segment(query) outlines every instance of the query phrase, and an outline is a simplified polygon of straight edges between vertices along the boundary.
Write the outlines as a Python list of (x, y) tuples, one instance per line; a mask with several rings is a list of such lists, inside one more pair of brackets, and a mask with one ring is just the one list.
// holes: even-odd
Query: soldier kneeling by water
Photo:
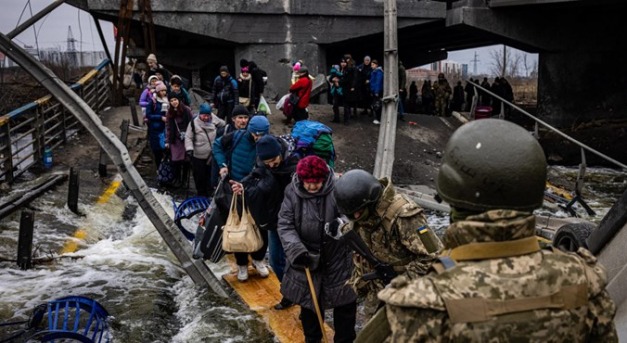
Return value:
[(616, 309), (606, 290), (605, 272), (590, 252), (582, 248), (576, 253), (565, 253), (552, 249), (541, 249), (535, 234), (535, 217), (531, 212), (542, 205), (546, 174), (546, 161), (541, 147), (531, 135), (519, 126), (503, 120), (485, 119), (464, 125), (453, 134), (447, 146), (437, 182), (438, 194), (451, 205), (451, 224), (442, 239), (446, 248), (428, 276), (412, 280), (402, 277), (395, 278), (377, 297), (387, 304), (366, 326), (358, 338), (357, 342), (421, 342), (426, 341), (449, 342), (618, 342), (613, 320)]
[(365, 247), (362, 249), (357, 248), (353, 259), (355, 267), (349, 282), (361, 297), (365, 297), (364, 310), (367, 319), (374, 314), (379, 304), (376, 294), (396, 275), (405, 275), (411, 279), (425, 274), (441, 249), (442, 244), (435, 234), (429, 229), (422, 208), (404, 195), (396, 193), (392, 183), (386, 178), (378, 180), (371, 174), (363, 170), (356, 169), (349, 171), (340, 177), (335, 185), (334, 196), (340, 212), (351, 220), (341, 228), (345, 238), (350, 238), (351, 234)]

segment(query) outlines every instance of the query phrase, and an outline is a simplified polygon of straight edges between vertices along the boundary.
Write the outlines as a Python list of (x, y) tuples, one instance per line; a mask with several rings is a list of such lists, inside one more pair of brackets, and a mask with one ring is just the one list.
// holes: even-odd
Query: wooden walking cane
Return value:
[(319, 323), (322, 333), (323, 337), (323, 341), (324, 343), (328, 343), (329, 342), (327, 337), (321, 312), (319, 307), (314, 285), (313, 282), (310, 271), (308, 267), (306, 267), (305, 270), (310, 290), (313, 302), (318, 319)]

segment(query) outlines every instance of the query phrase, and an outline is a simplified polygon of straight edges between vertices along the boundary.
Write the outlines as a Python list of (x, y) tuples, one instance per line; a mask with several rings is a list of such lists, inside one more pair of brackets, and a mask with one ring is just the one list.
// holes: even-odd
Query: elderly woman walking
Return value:
[(301, 319), (306, 342), (320, 342), (322, 335), (306, 274), (304, 268), (309, 268), (321, 313), (326, 309), (333, 308), (335, 333), (334, 342), (352, 342), (355, 338), (356, 295), (350, 286), (345, 285), (352, 272), (351, 253), (345, 245), (325, 234), (325, 225), (333, 226), (339, 214), (332, 193), (334, 186), (333, 174), (323, 159), (313, 155), (300, 160), (291, 184), (287, 186), (284, 199), (279, 213), (278, 232), (286, 254), (288, 262), (281, 286), (283, 296), (301, 306)]

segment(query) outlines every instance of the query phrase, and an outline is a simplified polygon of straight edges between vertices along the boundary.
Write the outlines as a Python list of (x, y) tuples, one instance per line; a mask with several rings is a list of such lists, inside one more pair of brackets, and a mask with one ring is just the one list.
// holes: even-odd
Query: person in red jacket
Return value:
[(307, 108), (309, 104), (312, 87), (312, 82), (309, 77), (308, 68), (302, 65), (299, 71), (299, 79), (290, 87), (289, 91), (294, 94), (295, 94), (298, 99), (294, 106), (293, 110), (292, 115), (295, 121), (305, 120), (308, 119), (308, 115)]

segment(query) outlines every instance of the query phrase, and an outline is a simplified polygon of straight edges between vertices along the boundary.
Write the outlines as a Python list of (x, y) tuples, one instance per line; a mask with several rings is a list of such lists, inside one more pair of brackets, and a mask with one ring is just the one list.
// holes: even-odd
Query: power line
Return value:
[[(41, 59), (40, 52), (38, 41), (38, 36), (37, 31), (35, 25), (32, 25), (34, 34), (36, 48), (37, 52), (37, 56), (40, 60), (40, 57)], [(31, 2), (32, 1), (28, 0), (27, 4), (28, 4), (29, 9), (31, 17), (33, 17)]]

